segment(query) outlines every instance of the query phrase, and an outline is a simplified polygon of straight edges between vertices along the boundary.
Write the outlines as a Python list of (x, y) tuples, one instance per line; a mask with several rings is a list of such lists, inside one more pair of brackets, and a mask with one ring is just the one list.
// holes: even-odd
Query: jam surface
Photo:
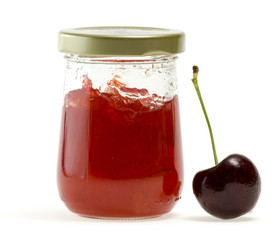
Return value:
[(61, 199), (71, 211), (84, 216), (118, 218), (130, 218), (159, 216), (170, 211), (179, 199), (182, 188), (183, 177), (182, 154), (179, 115), (178, 97), (174, 96), (171, 100), (167, 100), (154, 94), (150, 95), (146, 89), (129, 88), (118, 80), (118, 76), (108, 82), (106, 89), (102, 92), (97, 89), (93, 89), (91, 80), (85, 74), (82, 88), (71, 91), (66, 95), (63, 108), (58, 167), (58, 186)]

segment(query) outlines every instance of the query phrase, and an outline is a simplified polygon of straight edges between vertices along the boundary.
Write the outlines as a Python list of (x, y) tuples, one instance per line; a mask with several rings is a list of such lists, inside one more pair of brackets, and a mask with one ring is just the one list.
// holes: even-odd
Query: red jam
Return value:
[(71, 211), (83, 216), (117, 218), (127, 218), (150, 217), (158, 216), (168, 212), (173, 208), (179, 198), (182, 189), (183, 175), (182, 156), (178, 100), (177, 95), (167, 102), (155, 94), (151, 96), (146, 89), (129, 88), (124, 84), (114, 79), (108, 82), (106, 90), (102, 92), (92, 88), (92, 82), (88, 77), (84, 76), (83, 88), (71, 91), (66, 95), (63, 110), (58, 168), (58, 185), (61, 198)]

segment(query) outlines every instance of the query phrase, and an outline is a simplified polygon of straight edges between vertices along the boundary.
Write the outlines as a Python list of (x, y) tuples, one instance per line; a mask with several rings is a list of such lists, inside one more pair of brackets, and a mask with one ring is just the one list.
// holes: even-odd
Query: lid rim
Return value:
[[(141, 27), (88, 27), (84, 28), (66, 29), (60, 31), (58, 34), (58, 50), (61, 52), (89, 56), (128, 56), (151, 55), (160, 55), (164, 54), (169, 55), (180, 53), (184, 51), (185, 47), (184, 45), (185, 35), (182, 31), (171, 29)], [(145, 35), (138, 32), (137, 34), (118, 34), (110, 32), (110, 30), (117, 31), (144, 31)], [(101, 30), (108, 34), (100, 34), (100, 30)], [(92, 31), (93, 33), (83, 32), (85, 30)], [(150, 31), (150, 35), (146, 33)], [(98, 32), (94, 34), (94, 31)]]

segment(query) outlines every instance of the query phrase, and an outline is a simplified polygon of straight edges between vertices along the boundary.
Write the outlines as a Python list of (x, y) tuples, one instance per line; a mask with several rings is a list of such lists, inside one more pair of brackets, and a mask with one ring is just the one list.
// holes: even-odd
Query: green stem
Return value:
[(195, 66), (193, 68), (193, 78), (192, 80), (198, 96), (201, 106), (203, 110), (204, 115), (207, 123), (211, 139), (212, 147), (214, 156), (215, 164), (216, 166), (218, 163), (218, 161), (215, 146), (213, 134), (209, 119), (203, 102), (199, 87), (197, 78), (198, 72), (198, 68), (199, 67)]

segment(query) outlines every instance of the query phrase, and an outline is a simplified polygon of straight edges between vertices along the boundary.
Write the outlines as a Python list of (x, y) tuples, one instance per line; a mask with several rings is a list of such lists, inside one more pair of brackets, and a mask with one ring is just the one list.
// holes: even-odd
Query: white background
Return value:
[[(112, 1), (72, 0), (50, 1), (13, 0), (0, 3), (0, 178), (0, 239), (107, 239), (188, 239), (192, 238), (201, 239), (240, 239), (272, 236), (279, 237), (279, 216), (280, 119), (280, 30), (280, 1), (239, 0), (231, 1), (220, 0), (164, 1), (144, 0), (140, 1), (124, 0)], [(161, 218), (143, 221), (105, 221), (78, 217), (67, 210), (59, 199), (56, 187), (56, 167), (64, 72), (64, 64), (63, 55), (57, 51), (57, 32), (63, 28), (89, 26), (105, 26), (108, 25), (148, 26), (181, 29), (186, 33), (186, 52), (180, 56), (178, 64), (185, 171), (185, 180), (182, 198), (171, 213)], [(240, 218), (226, 221), (217, 219), (204, 212), (197, 202), (192, 192), (192, 178), (197, 171), (213, 166), (214, 162), (207, 126), (192, 83), (192, 67), (196, 63), (200, 68), (199, 80), (201, 90), (213, 128), (219, 161), (232, 153), (241, 153), (249, 157), (257, 166), (262, 178), (262, 192), (258, 203), (252, 212)]]

